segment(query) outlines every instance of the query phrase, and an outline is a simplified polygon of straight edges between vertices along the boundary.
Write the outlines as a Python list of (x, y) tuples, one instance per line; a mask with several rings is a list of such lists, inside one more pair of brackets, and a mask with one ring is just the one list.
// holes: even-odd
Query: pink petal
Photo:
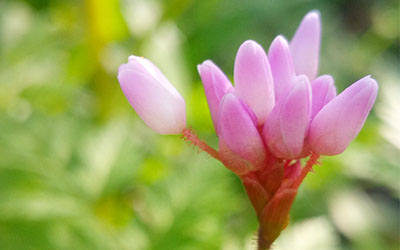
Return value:
[(245, 41), (240, 47), (236, 57), (234, 70), (235, 88), (235, 92), (240, 99), (242, 100), (252, 109), (256, 116), (258, 121), (258, 125), (263, 124), (273, 107), (275, 102), (274, 95), (272, 74), (270, 68), (267, 57), (262, 47), (254, 41)]
[(200, 75), (203, 85), (205, 93), (209, 107), (210, 112), (216, 133), (218, 134), (218, 111), (221, 99), (227, 93), (233, 91), (233, 87), (229, 80), (221, 70), (211, 61), (207, 60), (200, 65), (198, 65), (198, 71)]
[(291, 78), (295, 75), (292, 57), (287, 40), (282, 36), (277, 36), (272, 42), (268, 52), (268, 57), (270, 64), (273, 77), (274, 84), (275, 98), (277, 102), (281, 96), (292, 88), (291, 83), (292, 83)]
[(290, 159), (294, 159), (299, 156), (303, 149), (304, 141), (308, 128), (311, 111), (311, 87), (308, 79), (305, 75), (301, 75), (292, 79), (294, 82), (294, 86), (290, 93), (285, 98), (281, 98), (272, 111), (263, 128), (264, 138), (269, 150), (278, 158)]
[(294, 65), (295, 71), (297, 75), (302, 74), (306, 74), (311, 81), (317, 76), (318, 67), (321, 30), (321, 24), (319, 12), (315, 11), (311, 11), (304, 17), (302, 21), (290, 43), (290, 47), (293, 58)]
[(230, 150), (244, 159), (252, 163), (257, 167), (261, 166), (265, 159), (265, 148), (260, 135), (259, 134), (255, 124), (246, 109), (238, 98), (232, 93), (227, 93), (221, 102), (219, 117), (219, 124), (220, 142), (225, 143)]
[(311, 83), (312, 91), (312, 108), (311, 121), (319, 111), (329, 102), (336, 96), (336, 89), (334, 83), (334, 81), (332, 77), (328, 75), (324, 75), (317, 78)]
[(322, 108), (320, 112), (315, 117), (311, 124), (310, 129), (309, 139), (311, 150), (315, 153), (323, 155), (335, 155), (343, 152), (350, 142), (357, 136), (363, 125), (375, 101), (378, 89), (377, 82), (369, 76), (366, 76), (353, 84), (336, 97), (330, 102)]
[(186, 122), (185, 103), (183, 98), (162, 73), (158, 69), (157, 67), (148, 60), (140, 57), (131, 56), (128, 63), (120, 66), (118, 77), (119, 82), (122, 89), (129, 102), (144, 122), (152, 129), (161, 134), (180, 134), (186, 126)]

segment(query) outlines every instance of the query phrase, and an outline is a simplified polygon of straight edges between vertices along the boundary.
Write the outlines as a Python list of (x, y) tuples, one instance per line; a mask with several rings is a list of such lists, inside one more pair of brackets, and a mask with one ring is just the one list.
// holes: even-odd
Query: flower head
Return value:
[[(249, 124), (234, 130), (230, 127), (228, 133), (225, 127), (218, 126), (218, 134), (230, 135), (234, 137), (254, 132), (254, 126), (261, 129), (257, 131), (262, 138), (268, 152), (280, 159), (297, 159), (306, 157), (313, 152), (318, 154), (329, 155), (341, 153), (358, 134), (373, 104), (377, 91), (376, 81), (369, 77), (364, 78), (337, 97), (333, 79), (329, 74), (317, 77), (321, 28), (320, 16), (318, 11), (311, 11), (304, 17), (290, 43), (281, 35), (277, 36), (272, 42), (267, 56), (261, 46), (253, 41), (246, 41), (240, 47), (235, 60), (234, 75), (235, 84), (233, 88), (228, 79), (216, 65), (207, 61), (198, 67), (204, 86), (214, 124), (219, 124), (223, 118), (224, 123)], [(242, 116), (217, 115), (223, 105), (221, 101), (224, 95), (234, 96), (243, 103), (256, 118), (256, 124), (252, 125)], [(228, 143), (227, 147), (246, 149), (246, 144)], [(337, 122), (341, 118), (351, 116), (353, 122)], [(360, 94), (354, 94), (362, 89), (366, 86), (370, 86)], [(213, 74), (204, 69), (211, 66)]]
[[(213, 64), (214, 68), (218, 69), (218, 77), (212, 81), (212, 90), (224, 90), (209, 94), (209, 82), (203, 70), (199, 70), (204, 85), (214, 124), (218, 124), (219, 148), (219, 159), (228, 168), (240, 176), (259, 219), (260, 224), (259, 237), (259, 246), (269, 246), (287, 225), (289, 211), (299, 186), (320, 155), (333, 155), (341, 153), (357, 135), (361, 129), (374, 103), (378, 89), (376, 81), (368, 76), (361, 79), (337, 96), (333, 78), (329, 75), (317, 76), (321, 33), (320, 12), (312, 11), (305, 16), (290, 43), (281, 34), (273, 40), (266, 55), (262, 47), (253, 41), (246, 41), (240, 47), (236, 57), (234, 71), (234, 88), (220, 70)], [(310, 157), (308, 162), (302, 169), (300, 159)]]
[[(267, 249), (288, 223), (288, 213), (301, 183), (307, 174), (317, 162), (319, 155), (334, 155), (343, 152), (360, 131), (376, 99), (378, 88), (377, 82), (369, 76), (363, 77), (337, 96), (333, 78), (329, 75), (318, 76), (318, 66), (321, 32), (320, 12), (312, 11), (305, 16), (290, 43), (281, 34), (272, 41), (267, 55), (262, 47), (254, 41), (245, 41), (240, 47), (237, 53), (234, 68), (234, 86), (214, 62), (207, 60), (198, 66), (213, 123), (219, 139), (219, 150), (215, 150), (202, 141), (186, 127), (185, 106), (184, 100), (162, 73), (148, 60), (133, 56), (129, 58), (129, 63), (121, 65), (118, 76), (123, 91), (133, 107), (148, 126), (162, 134), (175, 134), (182, 133), (183, 137), (221, 162), (240, 177), (255, 210), (260, 224), (259, 237), (259, 249)], [(300, 160), (307, 157), (310, 158), (303, 168)]]

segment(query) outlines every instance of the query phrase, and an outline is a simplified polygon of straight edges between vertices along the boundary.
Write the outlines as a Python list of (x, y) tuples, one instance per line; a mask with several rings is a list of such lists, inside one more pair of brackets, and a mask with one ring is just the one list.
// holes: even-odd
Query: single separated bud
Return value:
[(314, 153), (322, 155), (335, 155), (343, 152), (352, 140), (358, 135), (376, 99), (378, 88), (377, 82), (368, 75), (353, 84), (329, 102), (317, 113), (310, 126), (309, 137), (309, 141), (311, 149)]
[(186, 119), (185, 102), (183, 98), (156, 66), (147, 59), (135, 56), (130, 56), (128, 64), (122, 64), (119, 69), (118, 78), (121, 87), (130, 104), (146, 124), (149, 127), (160, 134), (180, 134), (186, 126)]

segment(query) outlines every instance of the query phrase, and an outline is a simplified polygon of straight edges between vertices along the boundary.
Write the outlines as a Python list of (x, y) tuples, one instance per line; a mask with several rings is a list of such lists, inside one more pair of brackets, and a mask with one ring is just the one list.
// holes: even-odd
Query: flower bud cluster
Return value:
[[(335, 155), (343, 152), (360, 131), (375, 101), (378, 90), (377, 82), (369, 76), (361, 78), (337, 96), (333, 78), (329, 75), (318, 76), (319, 53), (321, 36), (321, 25), (319, 12), (313, 11), (305, 16), (290, 42), (280, 34), (272, 41), (267, 54), (259, 44), (251, 40), (243, 42), (237, 53), (234, 68), (234, 85), (212, 61), (207, 60), (198, 66), (215, 131), (219, 139), (219, 149), (216, 151), (200, 140), (186, 126), (185, 102), (183, 98), (162, 73), (149, 60), (134, 56), (129, 57), (129, 62), (120, 66), (118, 77), (121, 87), (129, 102), (146, 124), (160, 134), (179, 134), (221, 162), (240, 177), (257, 214), (260, 222), (259, 238), (259, 248), (268, 247), (275, 239), (287, 224), (289, 211), (300, 184), (320, 155)], [(308, 164), (302, 167), (300, 159), (310, 157)]]

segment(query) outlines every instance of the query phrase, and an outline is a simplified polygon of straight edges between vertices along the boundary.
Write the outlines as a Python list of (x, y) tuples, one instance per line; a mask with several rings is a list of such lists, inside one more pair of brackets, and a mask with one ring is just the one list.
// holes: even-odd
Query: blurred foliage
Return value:
[(323, 38), (320, 73), (334, 75), (339, 91), (366, 74), (372, 74), (380, 84), (380, 95), (373, 111), (359, 136), (342, 155), (322, 159), (323, 164), (308, 176), (292, 209), (292, 222), (273, 249), (338, 249), (365, 250), (398, 249), (400, 242), (400, 183), (400, 164), (399, 7), (396, 1), (335, 0), (331, 1), (303, 0), (299, 1), (187, 0), (69, 0), (1, 0), (0, 5), (0, 249), (9, 250), (84, 249), (161, 249), (165, 250), (220, 249), (228, 250), (254, 249), (256, 220), (239, 180), (219, 163), (188, 145), (176, 136), (159, 136), (146, 128), (131, 108), (120, 90), (116, 77), (118, 67), (130, 54), (141, 55), (153, 60), (181, 92), (187, 101), (189, 124), (212, 145), (217, 144), (202, 88), (195, 66), (210, 57), (231, 77), (236, 50), (245, 39), (255, 39), (266, 48), (275, 36), (281, 33), (290, 39), (305, 13), (312, 9), (320, 9), (323, 22)]

